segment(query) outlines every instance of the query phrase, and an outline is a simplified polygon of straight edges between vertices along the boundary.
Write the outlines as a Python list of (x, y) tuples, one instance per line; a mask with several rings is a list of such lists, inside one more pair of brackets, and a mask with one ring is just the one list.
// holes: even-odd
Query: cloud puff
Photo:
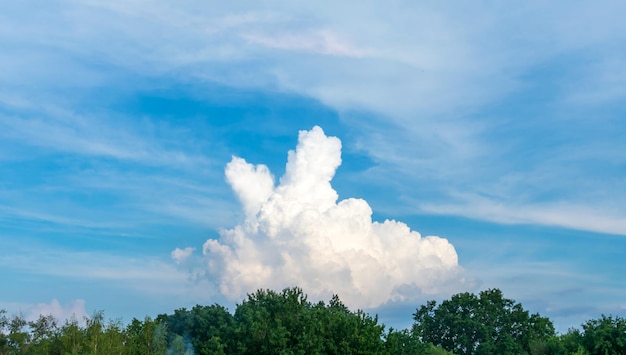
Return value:
[(189, 258), (195, 249), (190, 247), (183, 248), (185, 249), (176, 248), (171, 252), (171, 256), (174, 261), (178, 264), (182, 263), (183, 262), (188, 258)]
[(45, 316), (52, 315), (57, 321), (62, 323), (66, 320), (73, 318), (80, 322), (84, 322), (84, 319), (88, 317), (85, 307), (85, 301), (81, 299), (77, 299), (64, 306), (56, 299), (54, 299), (49, 303), (40, 303), (33, 306), (28, 310), (27, 320), (32, 321), (36, 320), (40, 316)]
[(389, 301), (402, 301), (412, 299), (421, 294), (438, 294), (463, 279), (455, 248), (445, 239), (432, 236), (423, 238), (403, 223), (388, 219), (381, 223), (372, 221), (372, 211), (366, 200), (351, 198), (337, 202), (338, 195), (331, 185), (331, 181), (341, 161), (341, 141), (335, 137), (327, 137), (319, 126), (309, 131), (300, 131), (297, 149), (288, 153), (286, 172), (277, 186), (268, 168), (263, 165), (253, 165), (238, 157), (233, 157), (226, 167), (226, 178), (242, 204), (246, 215), (245, 223), (221, 232), (218, 240), (207, 240), (203, 247), (209, 273), (214, 279), (223, 295), (236, 300), (259, 288), (279, 288), (298, 285), (314, 298), (324, 298), (336, 292), (346, 304), (355, 307), (375, 307)]

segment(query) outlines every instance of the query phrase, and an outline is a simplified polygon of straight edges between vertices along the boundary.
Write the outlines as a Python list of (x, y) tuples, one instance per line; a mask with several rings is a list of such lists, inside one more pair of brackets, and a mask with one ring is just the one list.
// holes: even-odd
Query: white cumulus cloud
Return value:
[(372, 221), (372, 211), (366, 200), (353, 198), (338, 201), (338, 195), (331, 185), (331, 181), (341, 162), (341, 141), (335, 137), (327, 137), (321, 128), (316, 126), (311, 131), (300, 131), (296, 151), (289, 151), (285, 174), (276, 185), (267, 166), (250, 164), (235, 156), (226, 167), (226, 178), (242, 204), (246, 215), (245, 223), (221, 232), (219, 239), (206, 241), (203, 248), (209, 272), (224, 296), (234, 299), (239, 299), (259, 288), (278, 289), (291, 286), (300, 286), (313, 298), (325, 298), (334, 293), (351, 307), (375, 307), (390, 301), (405, 301), (424, 294), (437, 294), (459, 286), (464, 277), (454, 247), (446, 239), (433, 236), (423, 237), (401, 222), (386, 219), (383, 223)]

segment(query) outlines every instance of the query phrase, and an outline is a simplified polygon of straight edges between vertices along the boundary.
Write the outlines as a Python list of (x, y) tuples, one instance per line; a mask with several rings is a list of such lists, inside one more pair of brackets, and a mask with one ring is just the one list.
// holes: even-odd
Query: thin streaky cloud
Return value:
[(108, 254), (103, 252), (89, 252), (73, 251), (68, 249), (48, 248), (37, 249), (21, 247), (11, 255), (6, 255), (0, 263), (5, 268), (32, 275), (43, 275), (63, 278), (69, 280), (98, 280), (102, 282), (112, 281), (117, 283), (118, 287), (126, 287), (129, 283), (139, 283), (143, 285), (155, 285), (162, 283), (164, 289), (185, 286), (187, 279), (186, 273), (180, 271), (165, 258), (124, 256)]
[(21, 220), (25, 220), (45, 222), (65, 226), (86, 228), (95, 229), (121, 229), (128, 228), (131, 224), (118, 221), (109, 221), (91, 220), (91, 221), (83, 216), (73, 218), (63, 214), (56, 214), (50, 213), (48, 208), (34, 208), (34, 205), (29, 208), (21, 208), (10, 205), (0, 205), (0, 220), (10, 221)]
[(510, 224), (536, 224), (552, 226), (595, 232), (626, 236), (626, 221), (619, 211), (610, 209), (600, 210), (583, 205), (570, 205), (563, 203), (526, 204), (517, 206), (483, 197), (476, 196), (467, 198), (452, 204), (420, 203), (420, 210), (425, 213), (449, 215), (456, 215), (499, 223)]
[(211, 162), (203, 156), (191, 156), (185, 152), (165, 149), (146, 139), (145, 136), (133, 131), (137, 129), (136, 127), (115, 126), (98, 119), (79, 116), (73, 114), (48, 116), (45, 112), (41, 113), (41, 118), (20, 117), (18, 112), (12, 116), (0, 115), (0, 125), (4, 139), (16, 141), (23, 145), (45, 148), (47, 152), (52, 151), (65, 152), (74, 154), (98, 156), (139, 162), (151, 165), (155, 164), (160, 165), (187, 166), (207, 165)]
[(335, 34), (332, 31), (322, 29), (301, 33), (289, 33), (268, 35), (256, 34), (244, 34), (242, 37), (247, 40), (272, 48), (287, 50), (307, 52), (316, 54), (351, 57), (359, 58), (364, 56), (364, 51), (357, 48), (343, 41)]

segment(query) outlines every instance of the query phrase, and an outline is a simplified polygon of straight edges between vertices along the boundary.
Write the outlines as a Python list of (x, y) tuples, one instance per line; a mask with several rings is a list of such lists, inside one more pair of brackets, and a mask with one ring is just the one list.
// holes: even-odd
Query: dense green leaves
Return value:
[(554, 335), (554, 327), (548, 319), (535, 314), (531, 315), (522, 308), (521, 304), (516, 303), (512, 300), (504, 298), (500, 290), (493, 289), (481, 292), (479, 296), (469, 293), (463, 293), (455, 295), (449, 300), (445, 300), (439, 305), (434, 301), (430, 301), (425, 305), (420, 307), (414, 315), (415, 323), (412, 330), (423, 342), (432, 343), (457, 354), (525, 354), (530, 353), (530, 344), (538, 340), (545, 340)]
[(584, 332), (582, 339), (583, 347), (591, 354), (626, 354), (626, 320), (622, 318), (602, 315), (600, 319), (588, 321), (582, 325)]
[(361, 311), (351, 312), (335, 295), (327, 305), (322, 302), (314, 304), (308, 301), (306, 295), (298, 288), (290, 288), (278, 293), (271, 290), (260, 290), (252, 294), (237, 307), (233, 316), (219, 305), (207, 307), (197, 306), (190, 311), (177, 309), (172, 315), (157, 317), (165, 320), (171, 332), (170, 339), (180, 344), (180, 339), (188, 339), (199, 354), (318, 354), (335, 353), (350, 354), (379, 353), (384, 352), (385, 346), (382, 338), (384, 326), (378, 324), (378, 320)]
[(361, 310), (351, 311), (335, 295), (327, 302), (311, 303), (300, 288), (290, 288), (282, 291), (260, 290), (250, 295), (231, 313), (221, 305), (202, 306), (198, 304), (190, 310), (178, 309), (171, 314), (161, 314), (154, 319), (147, 317), (142, 321), (135, 318), (125, 327), (120, 319), (106, 321), (103, 312), (99, 311), (81, 321), (72, 318), (59, 325), (52, 316), (42, 316), (30, 322), (21, 315), (8, 316), (4, 310), (0, 310), (0, 354), (127, 354), (131, 355), (156, 354), (180, 355), (201, 354), (414, 354), (437, 355), (462, 354), (532, 354), (537, 355), (594, 354), (626, 354), (626, 321), (619, 317), (606, 316), (585, 322), (580, 329), (572, 329), (565, 334), (556, 335), (549, 319), (527, 312), (519, 303), (503, 297), (502, 292), (496, 289), (484, 291), (477, 295), (462, 292), (440, 303), (431, 300), (419, 308), (414, 315), (415, 323), (411, 329), (385, 331), (376, 316), (372, 317)]
[(226, 349), (232, 341), (234, 333), (233, 318), (231, 314), (223, 307), (217, 304), (210, 306), (203, 306), (197, 305), (190, 311), (183, 309), (176, 310), (173, 314), (168, 316), (164, 315), (159, 316), (160, 319), (164, 319), (170, 334), (170, 343), (175, 341), (177, 349), (175, 353), (179, 354), (183, 354), (187, 351), (195, 348), (197, 353), (204, 354), (221, 354), (225, 353)]
[(385, 341), (386, 353), (390, 354), (407, 355), (415, 354), (430, 355), (449, 355), (454, 353), (444, 350), (443, 348), (434, 346), (432, 343), (424, 343), (416, 336), (408, 330), (396, 331), (391, 328), (389, 332), (385, 337)]

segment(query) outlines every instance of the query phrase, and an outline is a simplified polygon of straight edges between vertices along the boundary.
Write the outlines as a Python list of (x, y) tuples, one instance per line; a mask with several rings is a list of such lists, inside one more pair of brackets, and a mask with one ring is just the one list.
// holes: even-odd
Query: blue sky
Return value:
[[(421, 284), (368, 308), (388, 324), (407, 326), (415, 308), (426, 299), (441, 299), (455, 292), (497, 287), (532, 311), (549, 316), (561, 331), (604, 313), (626, 316), (626, 267), (621, 259), (626, 243), (626, 27), (622, 17), (626, 6), (620, 1), (499, 4), (484, 2), (402, 2), (371, 3), (213, 2), (185, 1), (172, 5), (155, 1), (27, 1), (0, 4), (0, 272), (3, 280), (0, 307), (15, 313), (52, 312), (60, 316), (102, 309), (111, 317), (138, 318), (200, 303), (234, 303), (241, 300), (222, 291), (219, 272), (206, 270), (215, 255), (202, 253), (206, 240), (236, 248), (224, 235), (250, 221), (224, 173), (233, 156), (267, 166), (278, 186), (286, 170), (287, 151), (302, 147), (298, 134), (319, 125), (326, 136), (341, 140), (341, 162), (331, 182), (339, 201), (352, 198), (367, 200), (374, 221), (396, 220), (405, 223), (414, 231), (447, 239), (458, 256), (458, 267), (448, 283)], [(318, 280), (310, 293), (324, 295), (317, 287), (333, 287), (323, 276), (301, 265), (306, 272), (297, 276)], [(423, 280), (425, 260), (416, 256), (408, 277)], [(177, 263), (171, 256), (174, 249), (194, 248), (192, 255)], [(380, 236), (384, 250), (414, 250)], [(409, 256), (380, 258), (377, 271)], [(262, 254), (268, 249), (252, 244)]]

